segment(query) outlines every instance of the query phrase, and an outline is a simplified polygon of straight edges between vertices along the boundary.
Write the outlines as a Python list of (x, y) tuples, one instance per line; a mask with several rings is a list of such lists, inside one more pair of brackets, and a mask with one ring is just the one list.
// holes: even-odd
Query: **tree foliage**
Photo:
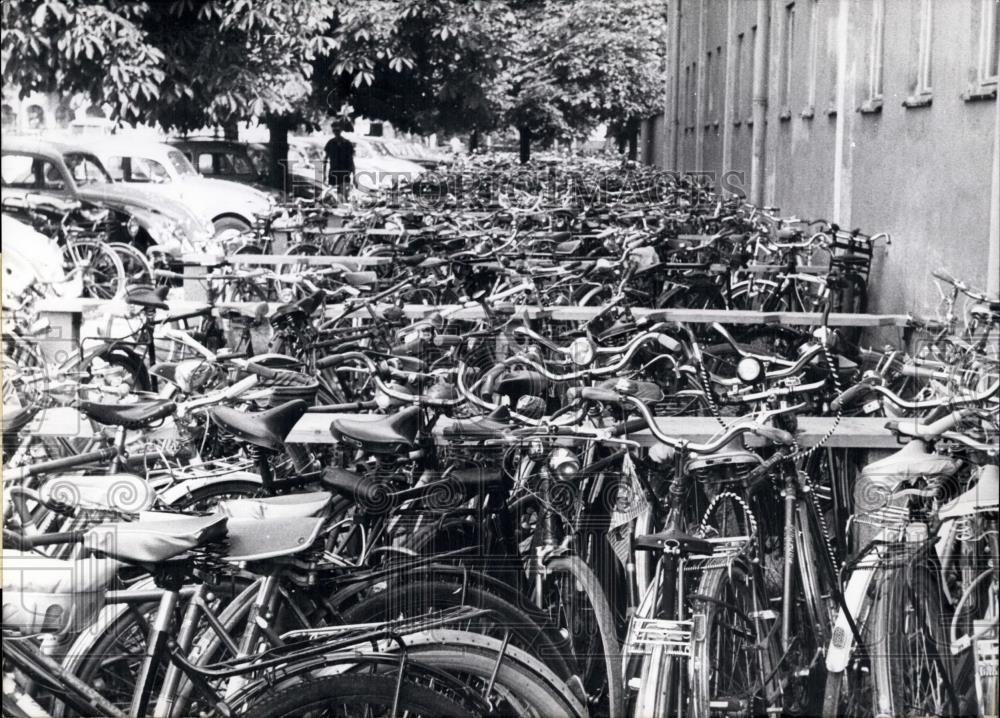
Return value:
[(95, 102), (110, 104), (115, 117), (185, 130), (257, 118), (296, 121), (335, 113), (347, 106), (372, 119), (387, 120), (403, 130), (456, 132), (514, 125), (539, 140), (581, 133), (603, 121), (619, 127), (654, 110), (660, 89), (664, 28), (662, 1), (656, 0), (362, 0), (174, 0), (163, 2), (127, 2), (123, 0), (6, 0), (3, 4), (2, 68), (4, 79), (24, 91), (85, 92)]

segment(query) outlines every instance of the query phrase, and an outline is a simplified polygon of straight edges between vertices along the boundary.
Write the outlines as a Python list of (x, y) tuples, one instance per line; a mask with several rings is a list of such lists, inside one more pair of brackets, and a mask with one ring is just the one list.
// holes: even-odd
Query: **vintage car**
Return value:
[[(369, 138), (344, 132), (344, 137), (354, 144), (355, 184), (360, 188), (367, 191), (390, 188), (411, 182), (425, 171), (423, 167), (411, 162), (389, 155), (386, 149), (378, 146)], [(289, 138), (289, 165), (295, 177), (304, 176), (323, 179), (325, 170), (325, 149), (329, 136), (313, 136)]]
[(0, 198), (5, 206), (41, 194), (70, 199), (115, 210), (129, 217), (126, 227), (132, 244), (142, 251), (154, 249), (174, 257), (189, 253), (216, 252), (217, 244), (213, 239), (215, 231), (211, 218), (200, 214), (179, 200), (135, 185), (114, 181), (97, 156), (84, 145), (75, 142), (53, 141), (24, 137), (5, 138), (0, 156)]
[(148, 140), (115, 137), (87, 141), (86, 145), (102, 162), (115, 181), (139, 185), (148, 191), (160, 193), (179, 199), (204, 216), (210, 217), (215, 227), (216, 236), (249, 230), (258, 217), (268, 216), (275, 205), (270, 195), (247, 185), (220, 179), (207, 178), (198, 173), (184, 154), (172, 145)]
[(182, 139), (170, 140), (169, 144), (180, 150), (203, 176), (248, 185), (277, 197), (288, 196), (311, 198), (323, 192), (324, 182), (313, 179), (308, 173), (294, 176), (290, 187), (273, 186), (268, 176), (269, 159), (266, 147), (258, 144), (252, 145), (238, 141), (210, 138), (189, 137)]

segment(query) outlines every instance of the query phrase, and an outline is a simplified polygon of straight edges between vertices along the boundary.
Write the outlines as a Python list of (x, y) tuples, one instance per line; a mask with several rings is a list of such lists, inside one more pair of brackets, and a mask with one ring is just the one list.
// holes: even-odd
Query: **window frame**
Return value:
[(744, 78), (743, 65), (745, 61), (745, 32), (736, 33), (735, 42), (734, 74), (731, 100), (733, 110), (732, 113), (732, 124), (737, 127), (742, 124), (743, 100), (743, 82)]
[(864, 100), (858, 110), (864, 114), (881, 113), (884, 99), (884, 50), (885, 16), (886, 5), (885, 0), (873, 0), (871, 5), (872, 11), (868, 44), (866, 56), (866, 72), (864, 94)]
[(918, 15), (915, 34), (916, 42), (915, 61), (910, 71), (911, 77), (912, 92), (902, 103), (905, 108), (917, 108), (931, 105), (933, 96), (932, 67), (933, 46), (934, 0), (920, 0), (917, 11)]
[(813, 119), (815, 114), (819, 48), (819, 34), (818, 30), (819, 14), (819, 0), (806, 0), (809, 14), (808, 23), (808, 47), (806, 99), (805, 105), (800, 113), (801, 119)]
[(781, 26), (779, 50), (780, 54), (778, 97), (779, 121), (786, 121), (791, 118), (792, 68), (794, 56), (795, 0), (784, 3)]
[[(998, 87), (1000, 83), (1000, 26), (1000, 0), (979, 0), (979, 10), (976, 14), (978, 23), (974, 64), (971, 72), (973, 79), (962, 98), (967, 101), (996, 99)], [(994, 58), (997, 58), (997, 74), (989, 74)]]

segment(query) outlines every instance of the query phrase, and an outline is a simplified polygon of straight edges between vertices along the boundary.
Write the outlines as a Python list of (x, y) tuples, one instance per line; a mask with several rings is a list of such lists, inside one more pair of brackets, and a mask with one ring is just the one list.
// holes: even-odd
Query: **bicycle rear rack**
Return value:
[(653, 652), (654, 647), (662, 647), (664, 654), (688, 658), (692, 655), (692, 639), (694, 622), (690, 620), (673, 620), (633, 617), (630, 622), (624, 649), (625, 655), (647, 655)]

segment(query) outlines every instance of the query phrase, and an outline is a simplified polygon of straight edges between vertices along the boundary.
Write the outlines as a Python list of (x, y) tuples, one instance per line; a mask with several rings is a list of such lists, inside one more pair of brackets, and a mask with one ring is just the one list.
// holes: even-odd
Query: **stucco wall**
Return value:
[[(885, 231), (893, 235), (893, 245), (880, 255), (872, 288), (872, 308), (881, 311), (929, 311), (939, 296), (929, 272), (942, 267), (980, 287), (986, 284), (994, 134), (997, 114), (994, 99), (969, 100), (965, 96), (977, 62), (982, 0), (934, 0), (930, 52), (933, 89), (930, 106), (903, 107), (915, 87), (921, 0), (884, 0), (882, 103), (880, 112), (860, 112), (867, 95), (873, 19), (877, 0), (796, 0), (787, 91), (783, 36), (789, 4), (786, 0), (760, 0), (770, 2), (764, 201), (793, 216), (827, 219), (871, 233)], [(679, 99), (676, 109), (667, 97), (664, 115), (648, 122), (646, 132), (659, 132), (662, 151), (646, 158), (659, 164), (670, 155), (665, 128), (677, 112), (679, 133), (677, 171), (743, 172), (749, 189), (752, 137), (753, 28), (757, 20), (757, 3), (749, 0), (669, 0), (680, 3)], [(708, 112), (707, 93), (713, 93), (714, 112)], [(717, 70), (706, 68), (709, 50)]]

